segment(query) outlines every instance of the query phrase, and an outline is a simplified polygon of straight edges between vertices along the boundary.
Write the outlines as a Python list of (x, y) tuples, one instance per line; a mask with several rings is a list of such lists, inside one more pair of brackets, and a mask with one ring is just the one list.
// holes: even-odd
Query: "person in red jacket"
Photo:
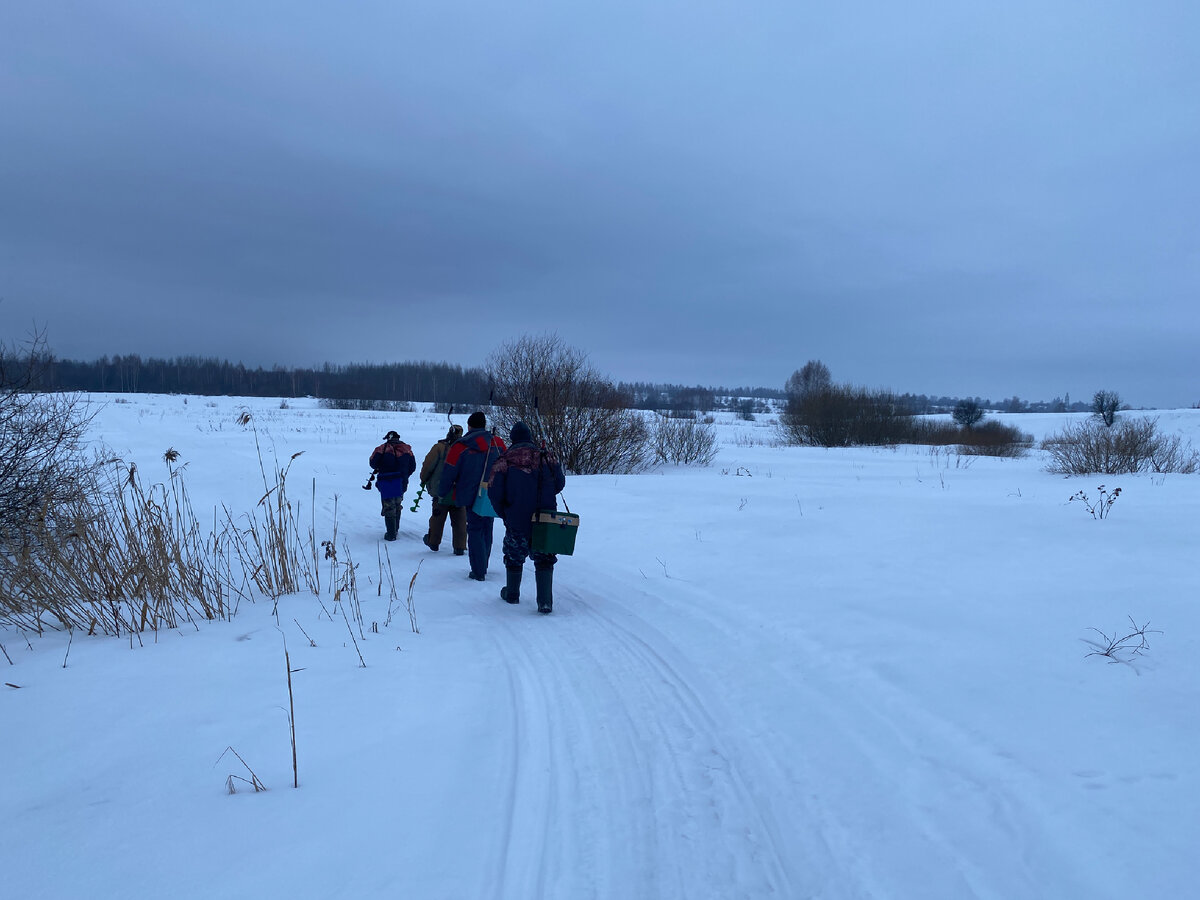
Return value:
[(396, 540), (399, 521), (409, 477), (416, 469), (415, 457), (409, 444), (401, 441), (397, 432), (389, 431), (385, 436), (384, 443), (375, 448), (368, 463), (376, 475), (376, 485), (381, 497), (381, 514), (385, 519), (386, 529), (384, 539), (388, 541)]
[(494, 463), (507, 448), (503, 440), (487, 431), (485, 414), (476, 410), (467, 420), (468, 432), (452, 445), (447, 454), (436, 492), (443, 504), (467, 507), (467, 548), (471, 579), (483, 581), (487, 571), (493, 539), (494, 512), (487, 503), (488, 516), (480, 514), (477, 504), (481, 496), (486, 500), (488, 488), (487, 478)]
[(557, 555), (531, 550), (534, 513), (539, 510), (556, 510), (556, 496), (565, 487), (565, 475), (561, 463), (552, 451), (535, 447), (530, 429), (524, 422), (517, 421), (511, 429), (511, 446), (494, 465), (490, 477), (489, 496), (494, 509), (504, 522), (506, 531), (502, 546), (506, 575), (506, 587), (500, 591), (501, 598), (512, 604), (519, 603), (523, 566), (527, 558), (533, 557), (538, 611), (547, 615), (553, 610), (552, 584)]

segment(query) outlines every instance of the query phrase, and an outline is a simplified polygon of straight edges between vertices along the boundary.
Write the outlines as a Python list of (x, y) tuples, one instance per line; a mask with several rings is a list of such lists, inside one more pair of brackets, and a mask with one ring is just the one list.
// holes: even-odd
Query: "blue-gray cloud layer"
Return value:
[(848, 2), (364, 3), (14, 2), (0, 12), (0, 328), (11, 337), (37, 319), (60, 355), (90, 358), (106, 353), (215, 355), (262, 364), (429, 358), (476, 364), (506, 338), (554, 329), (616, 378), (777, 386), (808, 358), (823, 358), (837, 379), (904, 390), (1039, 398), (1113, 387), (1136, 404), (1183, 405), (1200, 401), (1195, 293), (1200, 280), (1200, 57), (1190, 46), (1200, 27), (1200, 8), (1187, 2), (1011, 4)]

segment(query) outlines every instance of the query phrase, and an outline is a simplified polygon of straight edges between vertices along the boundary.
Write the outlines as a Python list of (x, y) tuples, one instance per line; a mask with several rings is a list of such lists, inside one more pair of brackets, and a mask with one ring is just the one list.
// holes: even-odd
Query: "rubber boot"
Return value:
[(385, 516), (385, 523), (386, 529), (385, 536), (385, 540), (394, 542), (397, 538), (398, 522), (398, 517), (390, 516)]
[(522, 577), (522, 568), (518, 567), (510, 567), (506, 569), (507, 585), (499, 591), (501, 598), (511, 604), (515, 604), (519, 603), (520, 597), (520, 588)]
[(537, 598), (538, 613), (549, 614), (552, 610), (552, 598), (553, 568), (537, 569), (535, 575)]

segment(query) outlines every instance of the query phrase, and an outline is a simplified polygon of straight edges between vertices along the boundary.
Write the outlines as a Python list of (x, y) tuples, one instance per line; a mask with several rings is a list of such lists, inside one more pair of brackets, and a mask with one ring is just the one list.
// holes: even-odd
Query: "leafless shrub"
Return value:
[(1034, 440), (1032, 435), (1021, 431), (1017, 428), (991, 419), (969, 429), (963, 429), (959, 442), (960, 452), (966, 455), (992, 456), (1014, 458), (1024, 456), (1032, 446)]
[(1149, 461), (1150, 469), (1155, 473), (1195, 474), (1200, 468), (1200, 455), (1191, 446), (1190, 442), (1185, 442), (1180, 435), (1159, 435), (1151, 454)]
[(992, 420), (968, 428), (944, 421), (915, 420), (911, 442), (936, 447), (957, 447), (958, 453), (967, 456), (1021, 457), (1033, 446), (1033, 436), (1021, 431), (1016, 427)]
[(489, 357), (484, 369), (493, 390), (492, 422), (506, 431), (518, 420), (527, 422), (537, 435), (557, 451), (567, 470), (578, 474), (631, 473), (645, 470), (654, 462), (650, 431), (642, 416), (631, 408), (631, 398), (590, 366), (584, 353), (567, 345), (555, 335), (525, 336), (504, 344)]
[(321, 398), (318, 402), (318, 406), (323, 409), (362, 411), (404, 412), (414, 412), (414, 405), (408, 401), (351, 398)]
[(1101, 656), (1108, 658), (1109, 662), (1131, 665), (1133, 661), (1149, 649), (1147, 634), (1161, 634), (1161, 631), (1148, 629), (1149, 622), (1139, 626), (1130, 615), (1130, 631), (1123, 635), (1118, 631), (1108, 634), (1095, 628), (1088, 628), (1095, 633), (1099, 638), (1082, 638), (1081, 640), (1092, 649), (1084, 657)]
[(914, 419), (908, 407), (891, 392), (844, 385), (835, 385), (808, 391), (803, 394), (789, 396), (785, 411), (780, 417), (780, 426), (786, 442), (828, 447), (864, 445), (886, 445), (911, 442), (914, 432)]
[(955, 446), (961, 443), (963, 438), (961, 427), (952, 422), (938, 420), (922, 419), (914, 422), (914, 442), (923, 445), (934, 447), (944, 447)]
[(1069, 425), (1061, 432), (1044, 440), (1041, 445), (1051, 458), (1046, 470), (1053, 473), (1070, 475), (1099, 474), (1117, 475), (1144, 472), (1192, 474), (1200, 467), (1200, 455), (1178, 436), (1166, 436), (1158, 432), (1156, 419), (1145, 417), (1138, 419), (1126, 419), (1111, 427), (1095, 420)]
[(85, 501), (96, 489), (96, 478), (103, 460), (87, 453), (85, 431), (97, 411), (77, 395), (38, 392), (42, 370), (48, 357), (43, 332), (35, 332), (21, 347), (0, 346), (0, 551), (16, 552), (44, 526), (44, 520), (67, 505)]
[(660, 464), (710, 466), (717, 454), (717, 442), (715, 430), (711, 425), (703, 424), (693, 419), (676, 419), (658, 415), (653, 432), (655, 458)]

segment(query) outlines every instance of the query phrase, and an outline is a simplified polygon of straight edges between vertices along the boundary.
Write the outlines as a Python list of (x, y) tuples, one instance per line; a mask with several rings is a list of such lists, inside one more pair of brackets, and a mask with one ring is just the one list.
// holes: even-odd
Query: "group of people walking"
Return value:
[[(470, 580), (485, 581), (493, 544), (494, 518), (502, 518), (505, 528), (502, 550), (507, 582), (499, 594), (507, 603), (519, 604), (523, 570), (526, 559), (533, 559), (538, 612), (551, 613), (553, 606), (553, 569), (558, 557), (532, 548), (533, 519), (538, 510), (556, 510), (556, 496), (565, 486), (565, 472), (554, 452), (535, 446), (532, 433), (526, 423), (517, 421), (510, 431), (511, 447), (487, 427), (485, 414), (478, 410), (469, 416), (465, 435), (461, 426), (451, 424), (446, 436), (435, 443), (421, 465), (420, 483), (431, 494), (432, 508), (427, 532), (421, 540), (431, 551), (438, 552), (445, 533), (446, 519), (450, 520), (453, 555), (468, 555)], [(386, 524), (384, 540), (395, 541), (405, 491), (417, 465), (411, 448), (392, 430), (370, 456)]]

